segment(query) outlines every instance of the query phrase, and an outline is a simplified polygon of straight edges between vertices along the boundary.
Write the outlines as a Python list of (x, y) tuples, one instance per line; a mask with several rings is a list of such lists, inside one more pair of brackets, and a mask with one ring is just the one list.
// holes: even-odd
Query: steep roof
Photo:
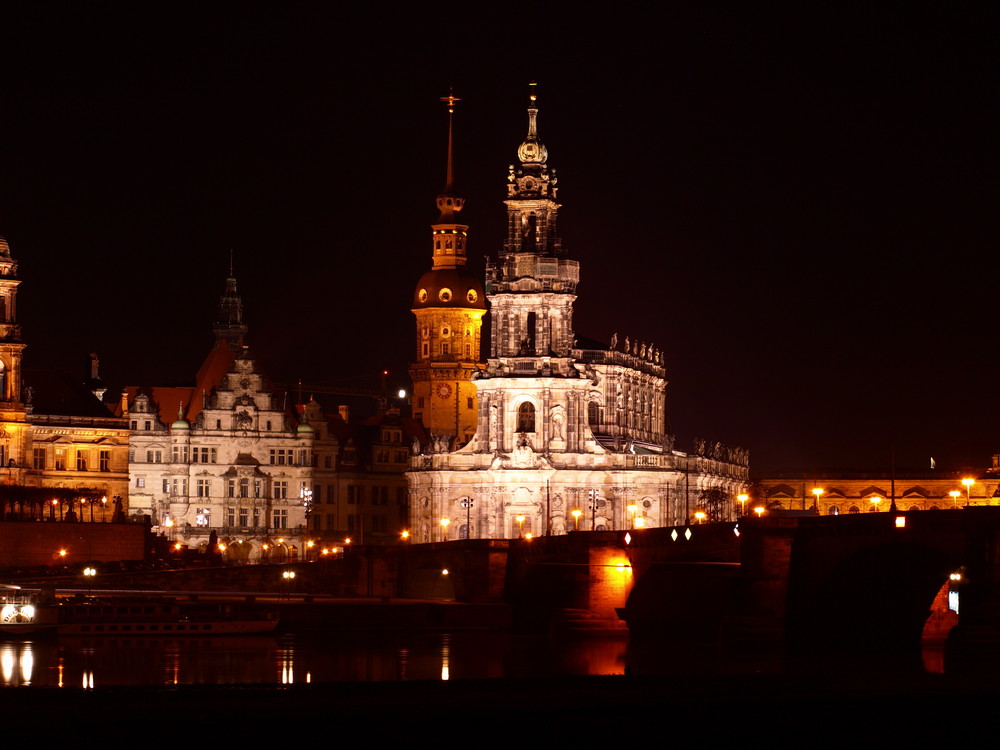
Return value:
[(23, 372), (24, 385), (31, 389), (31, 398), (32, 414), (42, 415), (115, 419), (113, 412), (79, 381), (64, 373), (51, 370), (40, 370), (25, 368)]
[(129, 386), (125, 388), (130, 404), (140, 392), (147, 394), (157, 405), (159, 421), (168, 426), (177, 418), (179, 405), (183, 404), (185, 419), (191, 424), (202, 410), (204, 401), (201, 395), (210, 393), (218, 385), (233, 363), (235, 355), (224, 340), (218, 340), (209, 353), (196, 374), (194, 386)]

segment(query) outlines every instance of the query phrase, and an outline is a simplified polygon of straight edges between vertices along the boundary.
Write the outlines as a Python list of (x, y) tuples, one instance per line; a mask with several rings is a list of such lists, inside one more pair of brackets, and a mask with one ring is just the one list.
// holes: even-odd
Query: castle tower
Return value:
[(0, 235), (0, 463), (3, 467), (24, 465), (27, 428), (26, 409), (22, 394), (22, 359), (25, 346), (22, 339), (21, 327), (17, 320), (17, 310), (16, 299), (20, 280), (17, 276), (17, 264), (11, 254), (7, 241)]
[(225, 283), (225, 287), (218, 304), (216, 320), (213, 329), (217, 342), (226, 341), (231, 351), (237, 352), (245, 343), (247, 328), (243, 321), (243, 305), (237, 289), (237, 283), (233, 270), (231, 258), (229, 273)]
[(432, 435), (449, 437), (453, 445), (469, 442), (475, 432), (477, 411), (476, 390), (471, 380), (480, 360), (480, 337), (482, 318), (486, 310), (482, 284), (466, 267), (468, 226), (458, 223), (458, 213), (463, 209), (464, 199), (455, 193), (453, 183), (453, 120), (454, 106), (458, 99), (451, 95), (441, 98), (448, 106), (449, 121), (446, 184), (436, 201), (440, 215), (432, 228), (432, 268), (421, 276), (415, 289), (412, 310), (416, 318), (416, 359), (409, 369), (413, 384), (413, 412)]

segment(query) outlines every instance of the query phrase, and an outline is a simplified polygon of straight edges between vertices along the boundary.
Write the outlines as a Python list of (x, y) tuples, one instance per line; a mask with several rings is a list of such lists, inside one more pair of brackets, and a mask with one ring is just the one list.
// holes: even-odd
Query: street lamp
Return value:
[(694, 515), (697, 523), (701, 524), (705, 522), (707, 515), (704, 510), (697, 510)]
[(523, 538), (523, 526), (525, 519), (525, 515), (519, 515), (514, 518), (518, 524), (519, 528), (519, 538)]
[(631, 504), (626, 508), (629, 512), (631, 517), (630, 522), (630, 526), (633, 530), (636, 528), (635, 523), (635, 515), (638, 509), (638, 508), (635, 504)]
[(765, 510), (766, 509), (762, 506), (756, 506), (753, 510), (756, 515), (757, 515), (759, 519), (764, 514)]
[(443, 518), (440, 520), (440, 524), (442, 527), (443, 533), (443, 537), (442, 541), (447, 541), (447, 529), (450, 522), (450, 518)]
[(471, 522), (471, 509), (474, 503), (473, 498), (465, 497), (460, 502), (460, 506), (466, 509), (466, 539), (472, 539)]
[(737, 495), (737, 499), (741, 506), (741, 516), (746, 516), (745, 512), (746, 504), (749, 499), (749, 495), (745, 493)]
[(967, 498), (966, 507), (969, 507), (971, 503), (970, 495), (971, 491), (971, 487), (975, 482), (975, 480), (971, 478), (962, 478), (961, 483), (965, 486), (966, 490)]
[(296, 576), (296, 572), (291, 570), (287, 570), (282, 572), (282, 577), (284, 585), (285, 591), (286, 599), (290, 599), (290, 586), (292, 581)]
[(819, 501), (821, 496), (825, 491), (823, 488), (815, 487), (812, 490), (812, 494), (814, 494), (814, 507), (818, 514), (819, 510)]
[(962, 491), (957, 490), (953, 490), (948, 493), (951, 498), (952, 498), (954, 507), (956, 510), (958, 507), (957, 503)]
[(571, 515), (574, 517), (575, 523), (575, 530), (579, 532), (579, 522), (582, 512), (580, 509), (575, 509), (571, 511)]
[(879, 503), (881, 502), (881, 497), (874, 495), (869, 499), (872, 504), (872, 512), (877, 512)]

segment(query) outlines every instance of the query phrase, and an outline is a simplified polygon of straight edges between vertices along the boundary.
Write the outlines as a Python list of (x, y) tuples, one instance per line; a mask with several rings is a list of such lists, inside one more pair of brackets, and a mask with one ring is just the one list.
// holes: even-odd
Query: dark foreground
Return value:
[(66, 741), (68, 747), (117, 747), (141, 743), (153, 747), (210, 747), (240, 739), (255, 748), (272, 742), (287, 746), (342, 743), (426, 747), (456, 746), (505, 747), (540, 741), (642, 743), (665, 745), (684, 740), (729, 747), (753, 738), (781, 746), (814, 741), (823, 746), (845, 742), (867, 747), (873, 741), (962, 741), (993, 727), (1000, 682), (991, 678), (952, 678), (941, 675), (901, 677), (790, 677), (755, 675), (744, 677), (699, 678), (593, 677), (554, 679), (332, 684), (289, 687), (238, 686), (159, 688), (52, 689), (48, 690), (10, 688), (3, 691), (4, 732), (6, 740), (27, 740), (40, 747), (45, 739)]

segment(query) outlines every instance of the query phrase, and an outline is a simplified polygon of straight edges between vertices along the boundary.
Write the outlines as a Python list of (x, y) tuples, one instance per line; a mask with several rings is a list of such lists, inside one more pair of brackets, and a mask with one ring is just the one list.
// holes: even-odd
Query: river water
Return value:
[(262, 685), (285, 685), (323, 682), (434, 680), (624, 674), (627, 642), (622, 638), (558, 641), (537, 637), (515, 637), (505, 634), (474, 632), (442, 633), (381, 633), (328, 632), (303, 634), (166, 638), (59, 638), (10, 640), (0, 643), (0, 684), (7, 686), (76, 687), (257, 684)]
[[(757, 655), (752, 660), (727, 658), (726, 664), (709, 647), (664, 643), (654, 656), (630, 649), (627, 638), (557, 638), (477, 632), (434, 633), (422, 632), (330, 632), (253, 636), (158, 638), (123, 637), (22, 639), (0, 642), (0, 685), (32, 687), (82, 687), (200, 685), (300, 685), (314, 683), (563, 677), (591, 675), (654, 674), (680, 670), (690, 672), (781, 672), (781, 657), (773, 654)], [(924, 671), (932, 673), (944, 671), (940, 649), (924, 649)]]

